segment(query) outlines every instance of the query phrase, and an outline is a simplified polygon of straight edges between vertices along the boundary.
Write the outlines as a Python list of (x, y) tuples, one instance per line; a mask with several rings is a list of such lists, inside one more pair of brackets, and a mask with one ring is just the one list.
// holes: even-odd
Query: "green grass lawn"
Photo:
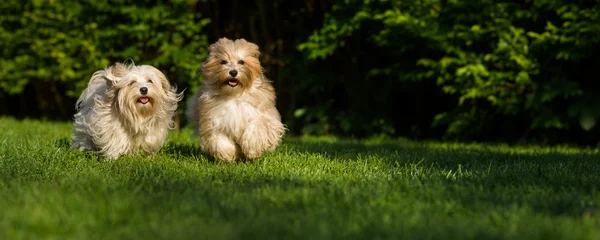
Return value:
[(47, 123), (0, 118), (0, 239), (272, 239), (591, 239), (600, 239), (600, 160), (598, 151), (570, 148), (514, 147), (467, 144), (422, 143), (398, 140), (368, 141), (339, 140), (331, 138), (287, 138), (277, 151), (252, 162), (224, 164), (209, 161), (198, 150), (197, 139), (191, 136), (191, 131), (173, 132), (160, 154), (152, 158), (124, 157), (109, 163), (93, 155), (67, 149), (71, 128), (70, 123)]

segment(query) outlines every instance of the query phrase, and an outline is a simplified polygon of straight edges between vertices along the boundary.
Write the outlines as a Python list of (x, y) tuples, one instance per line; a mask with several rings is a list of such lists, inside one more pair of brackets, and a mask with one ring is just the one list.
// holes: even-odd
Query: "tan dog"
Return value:
[(221, 38), (215, 43), (209, 46), (209, 56), (197, 71), (204, 75), (205, 80), (202, 87), (195, 94), (189, 103), (187, 115), (192, 123), (199, 127), (200, 144), (209, 154), (218, 159), (226, 161), (233, 161), (243, 156), (249, 159), (257, 158), (266, 152), (273, 151), (280, 143), (286, 129), (275, 106), (275, 92), (271, 82), (265, 77), (258, 57), (260, 53), (258, 46), (243, 39), (233, 41), (226, 38)]
[(96, 150), (109, 159), (114, 159), (121, 155), (139, 152), (148, 153), (155, 153), (161, 148), (166, 138), (168, 130), (173, 127), (173, 117), (176, 112), (177, 106), (182, 97), (182, 93), (176, 94), (176, 88), (171, 86), (166, 76), (156, 68), (146, 65), (136, 66), (132, 63), (128, 65), (118, 63), (103, 70), (96, 71), (92, 76), (87, 86), (76, 103), (77, 111), (74, 117), (74, 140), (72, 147), (82, 150)]

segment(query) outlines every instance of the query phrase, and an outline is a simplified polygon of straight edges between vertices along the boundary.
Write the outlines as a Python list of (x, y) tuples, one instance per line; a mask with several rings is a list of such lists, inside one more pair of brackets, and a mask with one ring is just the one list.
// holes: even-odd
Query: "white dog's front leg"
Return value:
[(88, 126), (77, 126), (76, 124), (73, 136), (73, 142), (71, 143), (71, 147), (77, 149), (81, 151), (86, 151), (95, 150), (95, 146), (91, 138), (85, 131), (87, 127)]

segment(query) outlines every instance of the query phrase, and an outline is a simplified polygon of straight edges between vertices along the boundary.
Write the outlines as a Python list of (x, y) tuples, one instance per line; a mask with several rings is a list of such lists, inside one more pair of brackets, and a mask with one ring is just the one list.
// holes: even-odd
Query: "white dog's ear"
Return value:
[(104, 72), (104, 78), (106, 82), (106, 85), (110, 88), (111, 88), (115, 85), (116, 81), (116, 75), (115, 77), (112, 73), (112, 67), (108, 67)]
[(170, 92), (174, 92), (175, 90), (172, 86), (166, 75), (162, 73), (163, 72), (159, 70), (155, 68), (156, 69), (152, 69), (156, 72), (155, 73), (154, 75), (159, 78), (160, 82), (164, 92), (168, 94)]
[(106, 84), (109, 88), (112, 88), (114, 85), (114, 80), (109, 77), (105, 75), (104, 80), (105, 78)]
[(123, 76), (125, 76), (128, 70), (126, 66), (120, 63), (116, 63), (116, 64), (105, 69), (105, 72), (104, 77), (106, 81), (106, 83), (109, 87), (113, 87)]
[(167, 92), (172, 91), (171, 83), (169, 81), (165, 75), (161, 75), (160, 78), (161, 84), (163, 88), (164, 91)]
[(115, 65), (111, 67), (111, 74), (117, 78), (115, 79), (118, 79), (124, 77), (127, 73), (129, 68), (125, 65), (120, 63), (116, 63)]

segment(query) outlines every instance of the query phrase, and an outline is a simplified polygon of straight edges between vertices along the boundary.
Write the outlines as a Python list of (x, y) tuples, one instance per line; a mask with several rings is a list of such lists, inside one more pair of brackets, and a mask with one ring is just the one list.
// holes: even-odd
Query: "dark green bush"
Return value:
[(347, 0), (343, 1), (241, 0), (213, 1), (60, 1), (44, 0), (24, 1), (8, 0), (0, 3), (0, 109), (0, 113), (22, 116), (57, 116), (62, 120), (71, 118), (74, 101), (93, 72), (111, 63), (132, 59), (137, 63), (154, 65), (162, 70), (182, 89), (187, 88), (188, 98), (201, 81), (194, 71), (205, 57), (207, 45), (221, 37), (245, 38), (261, 46), (261, 61), (268, 77), (275, 81), (279, 109), (292, 134), (335, 134), (359, 137), (381, 134), (417, 138), (506, 141), (527, 140), (596, 144), (600, 137), (600, 129), (595, 124), (600, 115), (600, 84), (596, 81), (600, 50), (599, 1), (490, 1), (425, 0), (419, 1)]
[[(193, 0), (173, 1), (135, 1), (134, 5), (126, 1), (108, 1), (104, 0), (70, 1), (36, 0), (31, 1), (7, 0), (0, 3), (1, 12), (0, 21), (0, 48), (2, 52), (0, 59), (0, 90), (10, 94), (22, 94), (26, 86), (33, 86), (36, 90), (30, 94), (55, 96), (38, 97), (40, 104), (49, 100), (62, 102), (78, 97), (93, 72), (116, 62), (121, 62), (130, 59), (139, 64), (150, 64), (160, 69), (175, 83), (198, 84), (194, 72), (206, 54), (207, 38), (202, 32), (203, 27), (211, 21), (192, 8), (198, 2)], [(45, 92), (44, 88), (52, 88), (56, 92)], [(71, 115), (71, 105), (64, 112)]]
[[(529, 131), (557, 129), (563, 130), (591, 129), (600, 114), (596, 69), (599, 63), (600, 23), (597, 1), (580, 1), (576, 2), (560, 1), (453, 1), (428, 0), (424, 1), (346, 1), (336, 4), (321, 28), (298, 47), (311, 59), (359, 59), (361, 70), (359, 80), (370, 83), (386, 81), (385, 86), (397, 86), (407, 82), (434, 82), (446, 96), (454, 96), (456, 102), (446, 111), (437, 113), (431, 124), (445, 126), (446, 136), (464, 139), (496, 139), (510, 134), (511, 129), (519, 129), (514, 137), (525, 136)], [(368, 103), (368, 96), (386, 96), (384, 101), (393, 101), (394, 97), (385, 95), (391, 90), (387, 87), (370, 89), (366, 95), (357, 95)], [(402, 112), (402, 108), (411, 102), (399, 102), (395, 111)], [(434, 104), (440, 104), (440, 98), (430, 98)]]

